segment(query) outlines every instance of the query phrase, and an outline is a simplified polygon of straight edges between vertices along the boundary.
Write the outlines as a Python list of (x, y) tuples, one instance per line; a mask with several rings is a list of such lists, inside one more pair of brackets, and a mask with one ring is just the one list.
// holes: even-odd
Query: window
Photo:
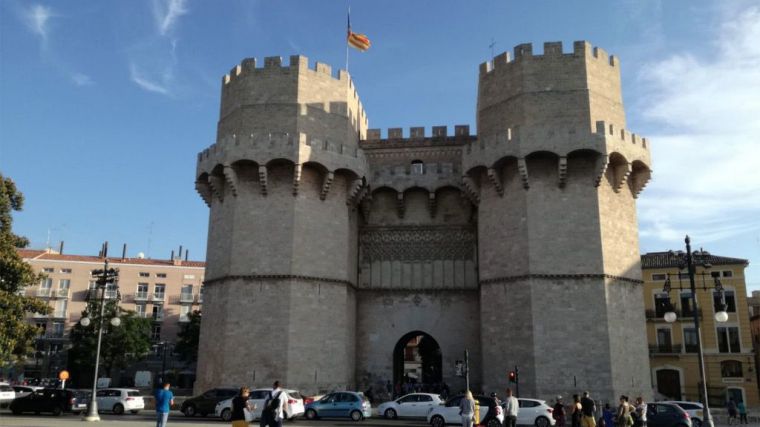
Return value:
[(406, 403), (408, 403), (417, 402), (417, 398), (416, 395), (408, 395), (403, 398), (398, 400), (397, 403), (401, 404)]
[(199, 289), (198, 298), (198, 302), (201, 303), (203, 302), (203, 287), (202, 285)]
[(692, 327), (683, 329), (685, 351), (688, 353), (697, 352), (698, 350), (697, 338), (696, 329)]
[(540, 404), (539, 402), (531, 400), (518, 400), (518, 405), (520, 408), (535, 407), (539, 406)]
[(420, 175), (424, 174), (424, 164), (421, 160), (415, 160), (411, 162), (411, 174), (414, 175)]
[(721, 371), (722, 377), (727, 378), (741, 378), (743, 375), (742, 368), (742, 364), (740, 361), (732, 360), (721, 361)]
[(153, 324), (151, 328), (151, 340), (156, 341), (160, 340), (161, 336), (161, 325), (159, 324)]
[(165, 284), (156, 284), (154, 288), (154, 297), (157, 299), (163, 300), (165, 293)]
[(690, 291), (685, 291), (680, 293), (680, 301), (682, 312), (682, 317), (692, 317), (694, 313), (693, 312), (693, 302), (691, 297), (692, 295)]
[(150, 277), (150, 274), (147, 272), (139, 272), (139, 277)]
[(195, 277), (194, 275), (190, 274), (186, 274), (182, 277), (185, 279), (194, 279)]
[(192, 302), (193, 300), (193, 285), (190, 284), (182, 285), (180, 297), (180, 302)]
[(152, 319), (155, 321), (162, 321), (163, 319), (163, 306), (159, 305), (154, 305), (152, 309)]
[(64, 300), (57, 300), (55, 306), (54, 313), (54, 317), (58, 318), (62, 318), (66, 317), (67, 313), (67, 300), (63, 299)]
[(657, 340), (658, 348), (662, 351), (672, 351), (672, 343), (671, 330), (668, 328), (657, 328)]
[(666, 280), (666, 274), (662, 273), (655, 273), (651, 275), (653, 281), (662, 281)]
[(45, 267), (44, 269), (43, 267), (43, 272), (46, 273), (52, 273), (54, 272), (54, 268), (50, 267)]
[(39, 334), (40, 335), (44, 335), (46, 331), (47, 327), (47, 324), (44, 322), (38, 322), (34, 325), (37, 327)]
[(725, 277), (733, 277), (733, 272), (730, 270), (725, 270), (723, 271), (722, 272), (722, 276)]
[(59, 281), (59, 289), (64, 290), (68, 290), (70, 287), (70, 279), (62, 279), (60, 280)]
[(148, 295), (148, 291), (149, 287), (148, 283), (138, 283), (137, 288), (136, 294), (135, 295), (135, 299), (143, 300), (147, 299)]
[(424, 395), (420, 394), (422, 395), (418, 395), (418, 400), (421, 402), (432, 402), (432, 397), (429, 395)]
[(137, 317), (143, 318), (146, 317), (146, 305), (144, 304), (136, 304), (135, 306), (135, 310)]
[(737, 353), (741, 351), (740, 346), (739, 332), (738, 327), (717, 327), (719, 353)]
[(664, 316), (667, 311), (670, 299), (668, 293), (659, 293), (654, 295), (654, 302), (656, 314), (656, 317), (660, 318)]
[(54, 279), (49, 278), (45, 278), (47, 279), (44, 279), (40, 286), (43, 288), (47, 288), (48, 289), (52, 288), (53, 280)]
[[(733, 290), (725, 290), (724, 295), (726, 307), (726, 311), (730, 313), (735, 313), (736, 311), (735, 294)], [(713, 294), (714, 304), (714, 308), (716, 312), (719, 310), (719, 306), (721, 301), (720, 292), (714, 290)]]
[(62, 338), (64, 334), (64, 323), (62, 322), (53, 322), (52, 325), (52, 331), (53, 337), (58, 338)]
[(156, 277), (159, 278), (165, 278), (167, 277), (166, 273), (156, 273)]
[(187, 322), (189, 321), (188, 314), (189, 316), (191, 306), (189, 305), (183, 305), (181, 306), (180, 307), (180, 312), (179, 321), (182, 322)]
[(113, 283), (107, 283), (106, 285), (105, 294), (105, 298), (108, 299), (113, 299), (117, 297), (118, 293), (118, 288), (117, 284)]
[(71, 274), (72, 270), (69, 268), (62, 268), (61, 270), (60, 268), (60, 273), (67, 274)]

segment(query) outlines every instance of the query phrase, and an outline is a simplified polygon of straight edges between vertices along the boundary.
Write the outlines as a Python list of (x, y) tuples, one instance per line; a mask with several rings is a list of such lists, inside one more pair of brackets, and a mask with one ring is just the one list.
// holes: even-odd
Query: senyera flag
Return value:
[(352, 47), (358, 50), (362, 51), (366, 51), (371, 47), (371, 43), (367, 36), (363, 34), (355, 33), (351, 30), (350, 17), (350, 8), (348, 14), (347, 37), (347, 43)]

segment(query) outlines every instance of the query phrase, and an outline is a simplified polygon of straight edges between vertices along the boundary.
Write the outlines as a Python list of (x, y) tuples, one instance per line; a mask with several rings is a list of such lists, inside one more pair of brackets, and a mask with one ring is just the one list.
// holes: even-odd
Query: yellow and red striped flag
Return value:
[(365, 34), (356, 33), (352, 32), (351, 28), (350, 19), (350, 10), (348, 16), (347, 39), (347, 43), (352, 47), (360, 51), (364, 51), (368, 50), (371, 46), (371, 42)]

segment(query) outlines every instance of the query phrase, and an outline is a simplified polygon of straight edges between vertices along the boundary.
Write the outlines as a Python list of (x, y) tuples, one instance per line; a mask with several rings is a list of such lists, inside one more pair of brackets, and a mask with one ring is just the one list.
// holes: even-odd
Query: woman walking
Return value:
[(633, 408), (628, 402), (628, 397), (622, 394), (619, 400), (620, 403), (618, 408), (616, 420), (617, 427), (629, 427), (633, 426), (633, 419), (631, 415)]
[(463, 398), (461, 399), (459, 407), (460, 407), (460, 414), (462, 421), (462, 427), (473, 427), (473, 419), (475, 411), (475, 402), (472, 393), (468, 390)]
[(573, 402), (571, 412), (571, 427), (581, 427), (582, 411), (582, 406), (580, 402), (580, 397), (576, 393), (573, 397)]
[(565, 427), (565, 412), (564, 405), (562, 401), (562, 396), (557, 396), (555, 404), (552, 412), (552, 416), (555, 420), (555, 427)]
[(241, 387), (238, 394), (233, 398), (232, 403), (231, 417), (232, 427), (248, 427), (249, 422), (246, 418), (245, 414), (246, 410), (253, 411), (254, 407), (248, 401), (250, 390), (248, 387)]

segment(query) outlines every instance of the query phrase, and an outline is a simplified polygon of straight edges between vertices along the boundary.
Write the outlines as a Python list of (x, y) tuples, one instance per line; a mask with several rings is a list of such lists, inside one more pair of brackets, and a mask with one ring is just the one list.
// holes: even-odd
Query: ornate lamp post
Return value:
[[(98, 334), (94, 367), (94, 375), (90, 401), (86, 415), (82, 419), (86, 421), (100, 421), (98, 411), (96, 395), (101, 344), (103, 331), (103, 321), (105, 305), (105, 300), (108, 284), (116, 283), (118, 279), (118, 270), (112, 268), (108, 269), (107, 248), (107, 243), (105, 244), (103, 255), (105, 259), (103, 269), (95, 270), (92, 271), (92, 277), (98, 277), (95, 290), (100, 290), (99, 313)], [(92, 321), (87, 315), (78, 322), (84, 327), (89, 326)], [(117, 315), (110, 320), (111, 325), (115, 327), (119, 327), (121, 320)]]
[[(678, 266), (679, 270), (687, 270), (690, 288), (682, 288), (679, 283), (678, 289), (689, 289), (696, 335), (699, 369), (701, 381), (700, 389), (704, 406), (704, 427), (714, 427), (712, 416), (709, 408), (707, 390), (704, 358), (700, 325), (700, 312), (696, 295), (696, 285), (695, 278), (697, 266), (701, 266), (705, 269), (709, 269), (713, 266), (709, 263), (710, 254), (703, 250), (691, 252), (690, 239), (688, 234), (685, 238), (686, 252), (669, 252), (670, 257), (677, 257), (679, 262)], [(719, 293), (720, 299), (715, 316), (716, 322), (726, 322), (728, 318), (723, 287), (717, 274), (713, 273), (714, 287)], [(678, 318), (669, 297), (665, 306), (666, 312), (663, 317), (666, 322), (673, 323)], [(672, 289), (669, 272), (662, 291), (669, 294)], [(707, 285), (703, 283), (703, 290), (708, 290)]]

